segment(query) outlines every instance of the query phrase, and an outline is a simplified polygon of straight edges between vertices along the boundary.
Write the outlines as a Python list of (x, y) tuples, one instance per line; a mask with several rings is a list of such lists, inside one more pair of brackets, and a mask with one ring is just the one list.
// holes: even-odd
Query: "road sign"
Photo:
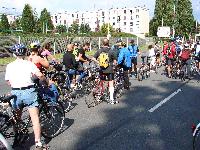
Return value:
[(165, 26), (163, 27), (158, 27), (157, 34), (158, 37), (170, 37), (170, 27)]

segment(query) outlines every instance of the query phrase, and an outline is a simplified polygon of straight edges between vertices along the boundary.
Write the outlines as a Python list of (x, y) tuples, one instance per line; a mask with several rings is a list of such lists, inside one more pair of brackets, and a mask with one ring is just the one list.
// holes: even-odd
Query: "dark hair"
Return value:
[(109, 40), (105, 38), (104, 40), (103, 38), (103, 46), (109, 46)]
[(51, 45), (50, 43), (46, 43), (44, 46), (45, 49), (50, 49)]
[(85, 42), (84, 44), (83, 42), (83, 47), (86, 46), (90, 46), (90, 43), (89, 42)]
[(149, 49), (153, 48), (153, 46), (151, 45), (149, 45), (148, 48)]

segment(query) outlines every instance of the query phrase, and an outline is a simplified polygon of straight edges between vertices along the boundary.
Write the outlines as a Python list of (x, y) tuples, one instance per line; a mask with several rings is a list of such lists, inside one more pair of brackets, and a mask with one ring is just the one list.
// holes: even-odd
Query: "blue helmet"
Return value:
[(18, 56), (24, 56), (26, 54), (26, 50), (27, 50), (26, 46), (22, 44), (17, 44), (13, 46), (10, 48), (10, 50), (11, 52)]

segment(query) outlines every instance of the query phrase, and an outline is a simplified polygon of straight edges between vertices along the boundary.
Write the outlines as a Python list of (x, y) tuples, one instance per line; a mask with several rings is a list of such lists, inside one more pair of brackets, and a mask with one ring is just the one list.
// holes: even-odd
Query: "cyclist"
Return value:
[[(79, 74), (78, 69), (78, 65), (79, 65), (77, 60), (75, 59), (75, 55), (73, 55), (74, 45), (72, 44), (68, 44), (67, 47), (67, 52), (64, 54), (63, 59), (63, 63), (65, 67), (66, 72), (69, 78), (67, 80), (67, 86), (68, 88), (72, 87), (71, 88), (75, 87), (76, 81), (75, 77), (74, 76), (78, 74)], [(77, 78), (77, 82), (80, 82), (83, 77), (83, 75), (80, 75), (78, 79)]]
[(37, 98), (37, 93), (34, 87), (34, 84), (31, 77), (36, 76), (41, 80), (46, 80), (42, 73), (39, 70), (34, 63), (30, 62), (31, 61), (24, 60), (25, 56), (27, 50), (25, 46), (21, 44), (17, 44), (12, 47), (11, 50), (16, 58), (17, 59), (13, 62), (9, 63), (6, 68), (5, 79), (7, 82), (11, 87), (11, 94), (17, 96), (17, 99), (11, 101), (12, 105), (20, 119), (21, 117), (22, 111), (19, 107), (23, 104), (22, 103), (28, 106), (28, 110), (30, 115), (33, 126), (33, 129), (35, 137), (35, 143), (36, 149), (40, 150), (45, 148), (43, 144), (41, 142), (41, 128), (39, 118), (39, 114)]
[(119, 55), (118, 58), (118, 66), (121, 68), (123, 68), (124, 76), (124, 88), (128, 90), (130, 90), (129, 83), (129, 78), (128, 74), (131, 67), (131, 57), (130, 57), (131, 55), (129, 50), (127, 49), (126, 44), (125, 42), (121, 42)]
[(51, 60), (56, 61), (56, 60), (53, 56), (50, 51), (52, 51), (50, 42), (48, 42), (44, 44), (41, 54), (41, 56), (46, 57), (48, 60), (48, 56)]
[(130, 41), (130, 45), (128, 47), (129, 52), (130, 50), (132, 63), (132, 69), (131, 67), (130, 73), (134, 73), (137, 78), (137, 57), (139, 52), (139, 48), (138, 47), (135, 43), (135, 42), (132, 38)]
[(156, 61), (156, 59), (155, 54), (156, 56), (155, 51), (155, 50), (152, 45), (149, 45), (148, 47), (149, 51), (150, 65), (151, 63), (150, 69), (151, 67), (151, 72), (155, 72), (156, 71), (152, 69), (155, 69)]
[(182, 50), (180, 54), (180, 58), (182, 62), (182, 66), (186, 65), (187, 69), (187, 73), (188, 79), (191, 79), (191, 64), (190, 66), (191, 62), (191, 58), (190, 60), (191, 52), (190, 46), (187, 42), (185, 45), (184, 43), (184, 49)]
[(197, 61), (197, 65), (200, 72), (200, 42), (198, 39), (194, 47), (195, 53), (195, 58)]
[(98, 50), (94, 55), (92, 59), (94, 61), (97, 63), (99, 63), (98, 58), (101, 59), (102, 58), (99, 58), (103, 53), (107, 54), (108, 58), (106, 58), (105, 63), (109, 66), (105, 67), (104, 67), (100, 65), (101, 73), (102, 74), (106, 76), (108, 78), (109, 84), (110, 99), (109, 104), (115, 104), (119, 102), (115, 100), (114, 99), (114, 68), (117, 64), (117, 60), (116, 53), (114, 53), (109, 46), (109, 40), (105, 38), (104, 40), (103, 38), (103, 47)]
[(28, 56), (28, 60), (34, 63), (41, 72), (44, 72), (45, 69), (49, 68), (49, 63), (47, 59), (46, 58), (42, 58), (39, 53), (40, 49), (40, 44), (35, 42), (30, 44), (30, 49), (31, 53), (29, 57)]

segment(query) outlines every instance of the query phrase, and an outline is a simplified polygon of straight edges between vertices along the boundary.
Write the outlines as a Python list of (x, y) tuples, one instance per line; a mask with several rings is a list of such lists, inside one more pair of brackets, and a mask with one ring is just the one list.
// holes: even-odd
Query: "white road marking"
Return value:
[(177, 94), (183, 90), (179, 89), (178, 90), (174, 92), (166, 98), (156, 105), (147, 111), (149, 111), (151, 114), (153, 112), (160, 107), (165, 103), (168, 101)]

